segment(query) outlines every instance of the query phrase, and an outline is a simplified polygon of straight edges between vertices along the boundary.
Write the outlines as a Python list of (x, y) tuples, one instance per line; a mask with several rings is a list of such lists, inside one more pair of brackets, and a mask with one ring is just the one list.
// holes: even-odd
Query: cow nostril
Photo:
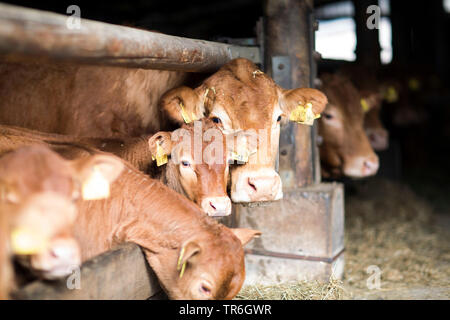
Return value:
[(215, 210), (216, 210), (216, 207), (211, 203), (213, 202), (210, 202), (210, 206)]
[(57, 252), (57, 250), (53, 249), (51, 249), (50, 252), (51, 257), (56, 258), (60, 257), (59, 256)]
[(368, 160), (364, 161), (364, 167), (369, 170), (376, 170), (377, 166), (377, 162), (372, 160)]
[(256, 186), (252, 183), (250, 182), (250, 178), (248, 178), (248, 183), (250, 186), (251, 187), (255, 190), (253, 191), (257, 191), (257, 190)]

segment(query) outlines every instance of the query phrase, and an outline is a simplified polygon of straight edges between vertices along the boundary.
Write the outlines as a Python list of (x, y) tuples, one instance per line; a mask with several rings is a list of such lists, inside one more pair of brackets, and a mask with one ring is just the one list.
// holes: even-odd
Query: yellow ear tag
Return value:
[(398, 94), (396, 90), (393, 86), (389, 86), (386, 92), (384, 97), (387, 102), (390, 103), (395, 103), (398, 99)]
[(46, 242), (43, 237), (32, 231), (26, 228), (17, 228), (12, 231), (11, 236), (11, 244), (12, 250), (14, 254), (23, 255), (27, 255), (39, 253), (46, 249)]
[(187, 262), (183, 263), (179, 277), (181, 279), (184, 274), (184, 272), (186, 267), (186, 263)]
[(236, 161), (247, 163), (249, 161), (249, 157), (253, 154), (257, 152), (257, 149), (250, 151), (248, 149), (241, 153), (237, 153), (239, 152), (232, 151), (231, 155), (231, 159), (235, 160)]
[(315, 115), (314, 114), (312, 109), (312, 105), (311, 103), (307, 103), (304, 107), (300, 103), (291, 113), (289, 119), (298, 123), (303, 124), (309, 125), (313, 125), (315, 119), (319, 118), (321, 114)]
[(94, 167), (91, 174), (83, 184), (82, 187), (82, 198), (85, 200), (96, 200), (108, 198), (110, 194), (110, 186), (109, 182), (98, 169)]
[(234, 151), (233, 151), (231, 155), (231, 158), (234, 160), (241, 162), (248, 162), (249, 158), (248, 152), (244, 153), (245, 154), (240, 154)]
[(408, 86), (411, 91), (416, 91), (420, 89), (420, 83), (418, 79), (414, 78), (410, 78), (408, 82)]
[(180, 102), (179, 105), (181, 109), (181, 115), (185, 123), (188, 124), (193, 121), (189, 118), (189, 116), (184, 108), (184, 106), (182, 102)]
[(186, 267), (186, 263), (188, 262), (184, 262), (182, 266), (180, 266), (181, 264), (182, 259), (184, 255), (184, 247), (183, 247), (180, 252), (179, 258), (177, 264), (177, 270), (181, 270), (179, 277), (180, 278), (182, 278), (183, 275)]
[(367, 113), (368, 112), (370, 108), (366, 100), (367, 99), (361, 99), (360, 101), (363, 113)]
[(256, 79), (256, 75), (264, 74), (265, 73), (260, 70), (255, 70), (255, 72), (254, 70), (252, 74), (254, 79), (255, 77)]
[(156, 144), (157, 145), (156, 150), (156, 157), (151, 156), (154, 161), (156, 158), (157, 165), (158, 167), (167, 163), (168, 161), (168, 157), (164, 150), (161, 146), (159, 141), (157, 141)]

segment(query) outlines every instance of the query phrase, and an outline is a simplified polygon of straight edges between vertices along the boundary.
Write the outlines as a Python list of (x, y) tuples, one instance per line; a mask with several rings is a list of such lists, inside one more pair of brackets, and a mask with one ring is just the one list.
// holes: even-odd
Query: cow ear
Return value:
[(177, 270), (179, 274), (180, 279), (183, 276), (187, 263), (192, 263), (195, 261), (195, 257), (201, 252), (201, 248), (199, 244), (194, 240), (187, 240), (183, 245), (180, 250), (177, 263)]
[(365, 113), (373, 109), (377, 108), (381, 106), (382, 99), (382, 95), (379, 92), (367, 90), (362, 90), (361, 92), (360, 90), (361, 100), (361, 106), (364, 113)]
[(168, 162), (168, 155), (171, 154), (173, 145), (171, 138), (171, 132), (160, 131), (149, 138), (148, 143), (150, 152), (152, 156), (152, 159), (157, 161), (157, 165), (160, 166)]
[(258, 230), (249, 229), (243, 228), (233, 228), (235, 229), (231, 229), (231, 230), (236, 237), (241, 241), (243, 247), (253, 239), (253, 238), (258, 237), (262, 235), (262, 232)]
[(187, 87), (183, 86), (171, 90), (164, 94), (161, 99), (160, 106), (165, 112), (171, 120), (180, 125), (184, 123), (189, 123), (204, 117), (204, 110), (203, 101), (196, 91)]
[(75, 170), (78, 178), (82, 185), (82, 196), (84, 200), (90, 200), (103, 199), (109, 197), (110, 191), (110, 184), (116, 180), (122, 172), (124, 168), (124, 165), (120, 159), (116, 157), (107, 155), (96, 155), (86, 158), (75, 160), (71, 163)]
[(312, 125), (314, 120), (319, 117), (321, 113), (325, 108), (328, 102), (327, 97), (320, 90), (309, 88), (286, 89), (279, 88), (279, 104), (285, 116), (290, 120), (303, 124)]

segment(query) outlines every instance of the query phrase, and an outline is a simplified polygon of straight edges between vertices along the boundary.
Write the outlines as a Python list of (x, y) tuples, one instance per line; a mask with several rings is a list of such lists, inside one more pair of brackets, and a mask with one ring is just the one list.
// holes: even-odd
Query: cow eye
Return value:
[(280, 122), (282, 118), (281, 114), (279, 117), (278, 115), (277, 122)]
[(328, 113), (323, 113), (323, 117), (328, 120), (332, 119), (333, 117), (333, 115)]
[(206, 296), (211, 296), (212, 293), (211, 290), (210, 286), (204, 283), (203, 283), (200, 285), (200, 289), (199, 289), (202, 294)]
[(184, 160), (182, 161), (181, 162), (182, 166), (185, 167), (189, 167), (190, 165), (190, 163), (188, 161)]
[(212, 121), (217, 124), (220, 124), (221, 122), (220, 118), (216, 117), (212, 117)]
[(19, 197), (19, 195), (15, 192), (10, 190), (8, 191), (4, 191), (0, 190), (0, 192), (3, 192), (3, 195), (0, 194), (0, 200), (6, 200), (6, 202), (14, 204), (18, 204), (20, 200)]
[(80, 193), (78, 190), (74, 190), (72, 193), (72, 201), (75, 202), (79, 199)]

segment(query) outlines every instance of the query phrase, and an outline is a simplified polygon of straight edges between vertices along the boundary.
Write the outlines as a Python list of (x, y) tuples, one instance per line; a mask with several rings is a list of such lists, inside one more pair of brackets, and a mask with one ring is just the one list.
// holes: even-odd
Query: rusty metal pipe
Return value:
[(172, 70), (192, 72), (213, 72), (230, 60), (237, 57), (245, 57), (256, 63), (260, 63), (259, 48), (255, 47), (246, 47), (186, 38), (171, 36), (155, 32), (94, 21), (81, 18), (80, 29), (68, 28), (67, 23), (69, 16), (4, 4), (0, 4), (0, 54), (6, 59), (14, 59), (31, 56), (35, 58), (67, 60), (93, 64), (138, 68)]

